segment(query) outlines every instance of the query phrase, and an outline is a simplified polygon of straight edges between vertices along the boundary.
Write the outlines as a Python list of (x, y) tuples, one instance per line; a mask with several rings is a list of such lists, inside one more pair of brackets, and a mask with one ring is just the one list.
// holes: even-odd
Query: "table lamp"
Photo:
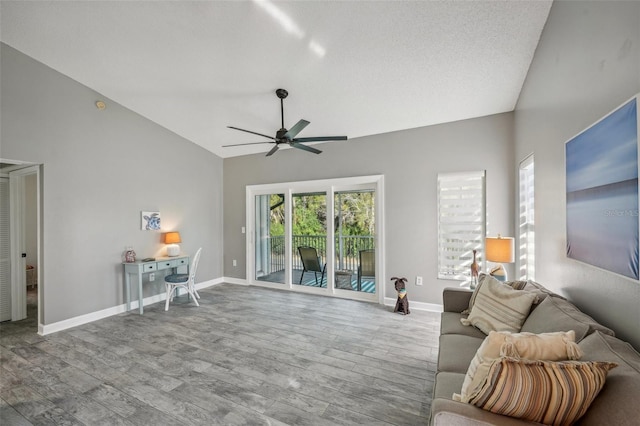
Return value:
[(164, 243), (167, 244), (167, 256), (172, 257), (178, 256), (180, 253), (180, 246), (176, 243), (181, 243), (181, 240), (179, 232), (176, 231), (172, 232), (168, 232), (164, 234)]
[(514, 238), (510, 237), (501, 237), (499, 234), (498, 237), (487, 237), (485, 240), (485, 257), (487, 261), (498, 263), (495, 267), (490, 270), (490, 275), (501, 281), (507, 281), (507, 273), (502, 263), (512, 263), (515, 261), (514, 250)]

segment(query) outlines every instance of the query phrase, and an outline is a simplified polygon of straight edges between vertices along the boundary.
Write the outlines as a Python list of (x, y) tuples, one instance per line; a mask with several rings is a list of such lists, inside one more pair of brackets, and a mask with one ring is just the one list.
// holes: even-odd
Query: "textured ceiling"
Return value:
[(280, 128), (280, 105), (273, 91), (281, 86), (290, 92), (285, 102), (285, 127), (289, 128), (302, 118), (312, 122), (299, 136), (347, 135), (352, 138), (513, 111), (551, 5), (551, 1), (224, 1), (0, 1), (0, 37), (3, 42), (222, 157), (269, 151), (271, 144), (224, 148), (220, 145), (263, 141), (261, 137), (227, 129), (231, 125), (271, 135)]

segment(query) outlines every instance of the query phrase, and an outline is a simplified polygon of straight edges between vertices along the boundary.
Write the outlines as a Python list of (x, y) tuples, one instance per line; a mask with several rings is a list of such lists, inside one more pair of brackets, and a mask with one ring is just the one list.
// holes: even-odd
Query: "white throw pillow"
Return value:
[[(468, 308), (461, 313), (468, 315), (471, 311), (475, 302), (478, 293), (486, 281), (492, 280), (497, 281), (493, 276), (484, 273), (480, 273), (478, 278), (478, 282), (470, 298)], [(516, 290), (523, 290), (528, 282), (519, 280), (517, 281), (506, 281), (502, 283), (508, 285)]]
[(460, 320), (463, 325), (473, 325), (488, 335), (490, 331), (504, 331), (519, 332), (531, 309), (531, 305), (537, 300), (537, 295), (528, 291), (515, 289), (490, 277), (485, 282), (479, 289), (469, 316)]

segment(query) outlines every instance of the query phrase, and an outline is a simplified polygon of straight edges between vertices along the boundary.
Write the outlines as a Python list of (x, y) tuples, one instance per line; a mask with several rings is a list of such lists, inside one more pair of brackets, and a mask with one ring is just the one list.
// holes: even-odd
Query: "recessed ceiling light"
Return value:
[(96, 107), (100, 110), (102, 110), (106, 109), (106, 104), (102, 101), (98, 101), (95, 103)]

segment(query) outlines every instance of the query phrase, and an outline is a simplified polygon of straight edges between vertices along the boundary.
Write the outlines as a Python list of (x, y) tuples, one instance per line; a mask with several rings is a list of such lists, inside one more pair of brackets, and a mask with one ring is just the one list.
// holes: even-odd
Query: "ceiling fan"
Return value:
[(329, 136), (317, 137), (295, 138), (310, 122), (303, 119), (299, 120), (289, 131), (284, 126), (283, 100), (288, 96), (288, 92), (284, 89), (277, 89), (275, 92), (280, 100), (281, 106), (281, 128), (276, 133), (275, 137), (231, 126), (226, 127), (260, 136), (273, 140), (262, 142), (245, 143), (230, 145), (224, 145), (224, 147), (270, 143), (275, 143), (275, 145), (265, 156), (271, 156), (278, 150), (281, 144), (286, 144), (292, 147), (311, 152), (319, 155), (322, 151), (312, 147), (303, 144), (303, 142), (330, 141), (347, 140), (347, 136)]

